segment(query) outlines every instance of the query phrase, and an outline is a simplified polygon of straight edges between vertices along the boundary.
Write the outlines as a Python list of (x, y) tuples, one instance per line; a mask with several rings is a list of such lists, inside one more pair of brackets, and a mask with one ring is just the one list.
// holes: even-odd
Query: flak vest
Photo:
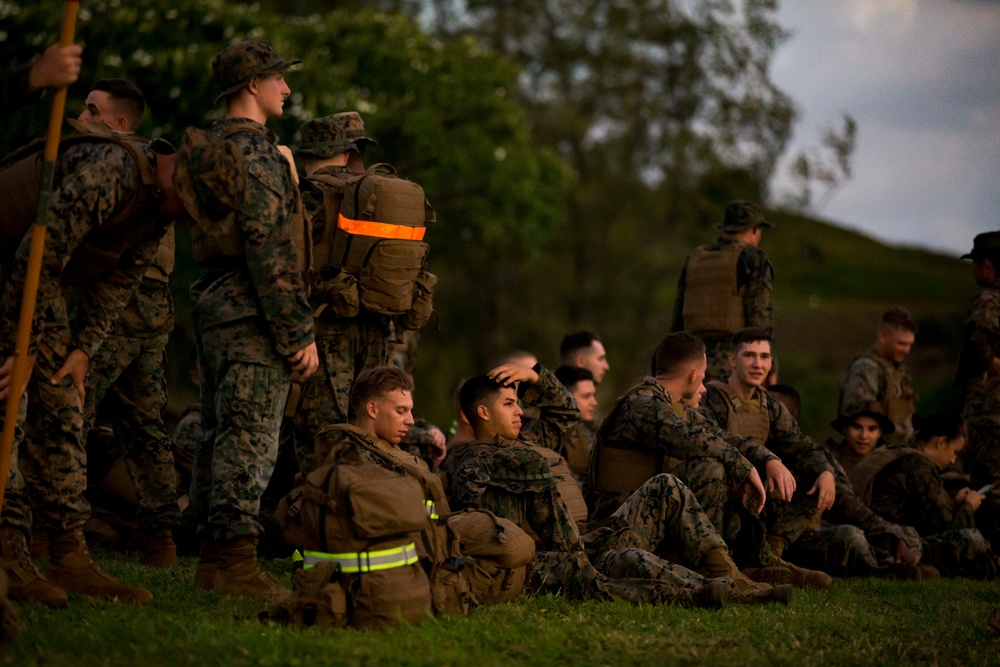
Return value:
[[(197, 215), (193, 215), (194, 221), (191, 238), (195, 261), (204, 265), (223, 258), (245, 258), (245, 251), (242, 234), (236, 219), (236, 211), (230, 210), (220, 216), (207, 213), (212, 207), (201, 201), (203, 210)], [(297, 187), (292, 187), (294, 198), (293, 208), (290, 214), (292, 239), (296, 249), (298, 268), (305, 274), (312, 267), (312, 241), (308, 221), (305, 215), (300, 192)], [(225, 142), (238, 133), (253, 134), (268, 140), (268, 135), (262, 128), (241, 125), (229, 129), (217, 135), (200, 132), (192, 134), (193, 128), (189, 128), (186, 142), (192, 137), (208, 137), (208, 142)], [(255, 164), (240, 164), (243, 168), (252, 172)], [(239, 160), (244, 156), (237, 150), (233, 153)], [(182, 158), (186, 148), (182, 145)]]
[(582, 528), (586, 523), (589, 515), (587, 505), (579, 486), (576, 482), (567, 462), (563, 457), (553, 450), (536, 445), (527, 445), (543, 455), (556, 481), (556, 488), (567, 507), (572, 518), (578, 528)]
[(708, 250), (706, 246), (698, 246), (687, 261), (683, 313), (685, 331), (701, 337), (713, 337), (728, 336), (746, 327), (744, 304), (737, 280), (737, 264), (744, 247), (741, 243), (721, 250)]
[(743, 400), (736, 396), (735, 392), (727, 383), (719, 381), (710, 381), (709, 386), (722, 393), (725, 398), (728, 411), (726, 424), (722, 425), (723, 429), (733, 434), (750, 439), (760, 445), (765, 445), (770, 437), (770, 415), (761, 398), (748, 400)]
[[(912, 434), (911, 421), (912, 416), (916, 411), (915, 406), (916, 396), (911, 383), (902, 367), (897, 367), (873, 351), (869, 350), (855, 358), (851, 365), (859, 359), (868, 359), (876, 363), (884, 376), (886, 385), (885, 395), (879, 403), (884, 413), (897, 427), (896, 432), (888, 437), (892, 440), (905, 440)], [(840, 403), (843, 410), (843, 395)]]
[[(592, 451), (588, 468), (588, 479), (591, 491), (598, 494), (610, 493), (614, 494), (633, 491), (656, 475), (668, 471), (676, 464), (677, 460), (655, 450), (624, 449), (608, 446), (603, 439), (604, 425), (612, 423), (624, 402), (638, 392), (647, 388), (646, 384), (639, 384), (621, 397), (598, 431), (596, 443)], [(683, 416), (683, 406), (679, 402), (671, 404), (679, 416)]]
[(890, 447), (882, 446), (876, 448), (866, 457), (860, 461), (848, 475), (856, 495), (869, 507), (871, 504), (874, 479), (890, 464), (906, 456), (921, 455), (920, 451), (904, 446), (898, 446)]
[[(152, 219), (163, 195), (157, 179), (156, 169), (143, 149), (147, 141), (131, 133), (114, 132), (104, 124), (67, 119), (74, 132), (60, 139), (60, 151), (80, 143), (112, 143), (125, 149), (134, 162), (139, 174), (139, 186), (118, 212), (89, 233), (70, 258), (63, 273), (64, 279), (71, 284), (79, 284), (92, 277), (100, 275), (117, 265), (123, 252), (136, 243), (149, 231), (148, 222)], [(38, 197), (41, 185), (44, 141), (38, 140), (19, 149), (0, 162), (0, 239), (0, 261), (9, 261), (37, 216)]]

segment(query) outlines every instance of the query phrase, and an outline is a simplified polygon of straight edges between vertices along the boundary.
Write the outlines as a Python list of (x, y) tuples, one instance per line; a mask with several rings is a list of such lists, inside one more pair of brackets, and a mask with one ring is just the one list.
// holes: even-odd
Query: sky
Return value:
[[(787, 156), (796, 154), (804, 144), (818, 144), (823, 126), (838, 126), (845, 110), (858, 121), (858, 136), (852, 164), (853, 176), (818, 214), (825, 219), (895, 245), (918, 246), (957, 255), (968, 251), (976, 233), (1000, 229), (1000, 0), (782, 0), (777, 20), (794, 34), (778, 49), (772, 68), (772, 80), (795, 100), (801, 115)], [(786, 178), (778, 177), (775, 190), (790, 187)]]

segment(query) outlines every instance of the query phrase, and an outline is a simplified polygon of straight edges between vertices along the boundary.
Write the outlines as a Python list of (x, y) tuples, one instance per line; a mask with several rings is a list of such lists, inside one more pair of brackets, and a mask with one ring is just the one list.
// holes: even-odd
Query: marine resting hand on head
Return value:
[(751, 468), (741, 488), (742, 492), (742, 503), (751, 510), (758, 514), (762, 511), (765, 504), (766, 498), (765, 490), (759, 475), (755, 468)]
[(319, 363), (317, 347), (314, 341), (308, 346), (287, 357), (297, 381), (304, 381), (314, 373), (318, 367)]
[(490, 378), (505, 386), (511, 385), (515, 386), (521, 382), (526, 382), (530, 384), (534, 384), (538, 382), (539, 376), (533, 369), (509, 363), (498, 366), (487, 373)]
[[(9, 356), (0, 368), (0, 400), (6, 399), (13, 376), (13, 366), (14, 356)], [(23, 383), (20, 394), (23, 394), (25, 390), (32, 373), (35, 361), (35, 355), (29, 355)]]

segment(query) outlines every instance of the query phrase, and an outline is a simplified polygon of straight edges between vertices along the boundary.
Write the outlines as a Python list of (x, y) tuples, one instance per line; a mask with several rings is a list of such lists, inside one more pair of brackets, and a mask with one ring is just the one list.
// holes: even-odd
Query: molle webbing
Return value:
[(761, 445), (765, 445), (770, 436), (770, 416), (763, 399), (749, 401), (740, 401), (740, 408), (736, 407), (737, 398), (731, 387), (727, 383), (719, 381), (712, 381), (708, 385), (722, 393), (726, 400), (726, 405), (728, 409), (727, 422), (724, 426), (724, 430), (739, 436), (750, 439)]
[(570, 469), (563, 457), (553, 450), (539, 446), (531, 447), (544, 456), (551, 472), (556, 478), (556, 488), (565, 503), (574, 522), (579, 526), (586, 524), (588, 517), (588, 509), (582, 493)]
[(684, 327), (687, 332), (700, 336), (711, 336), (730, 335), (746, 327), (743, 300), (738, 287), (736, 269), (739, 257), (743, 249), (743, 245), (734, 245), (718, 251), (708, 250), (706, 246), (696, 248), (687, 262), (683, 312)]

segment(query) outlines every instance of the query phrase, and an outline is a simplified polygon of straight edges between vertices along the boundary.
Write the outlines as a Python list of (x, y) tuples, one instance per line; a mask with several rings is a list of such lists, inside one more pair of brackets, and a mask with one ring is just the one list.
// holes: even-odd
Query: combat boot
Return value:
[(68, 591), (73, 591), (86, 595), (114, 600), (118, 599), (143, 604), (152, 602), (153, 596), (148, 589), (127, 586), (105, 573), (92, 559), (81, 529), (50, 534), (50, 553), (52, 559), (46, 573), (52, 583)]
[(755, 568), (749, 568), (745, 570), (746, 575), (755, 581), (777, 585), (788, 584), (801, 588), (828, 589), (832, 583), (832, 577), (822, 571), (803, 568), (792, 563), (787, 562), (776, 556), (773, 556), (766, 566)]
[(720, 609), (724, 608), (728, 603), (729, 593), (731, 586), (725, 579), (709, 579), (703, 587), (693, 595), (693, 602), (698, 608)]
[(170, 529), (147, 531), (144, 542), (144, 553), (142, 559), (143, 564), (164, 568), (172, 568), (177, 567), (179, 563), (176, 546)]
[(261, 569), (256, 552), (256, 540), (249, 538), (240, 538), (219, 543), (218, 569), (215, 576), (214, 590), (220, 594), (235, 595), (266, 599), (281, 603), (291, 597), (291, 590), (280, 587), (270, 575)]
[(65, 608), (68, 603), (67, 593), (45, 578), (32, 563), (26, 537), (19, 529), (4, 526), (0, 531), (0, 566), (8, 574), (8, 597), (12, 600), (21, 601), (36, 600), (51, 608)]
[(755, 601), (759, 602), (776, 601), (787, 605), (791, 598), (790, 586), (781, 586), (775, 587), (768, 584), (753, 581), (740, 571), (730, 556), (726, 548), (718, 548), (710, 551), (703, 556), (698, 571), (705, 576), (712, 578), (729, 578), (734, 582), (733, 599), (745, 602)]
[(195, 572), (194, 587), (201, 590), (210, 590), (214, 589), (215, 580), (218, 568), (220, 545), (216, 542), (204, 541), (200, 547), (199, 563)]

